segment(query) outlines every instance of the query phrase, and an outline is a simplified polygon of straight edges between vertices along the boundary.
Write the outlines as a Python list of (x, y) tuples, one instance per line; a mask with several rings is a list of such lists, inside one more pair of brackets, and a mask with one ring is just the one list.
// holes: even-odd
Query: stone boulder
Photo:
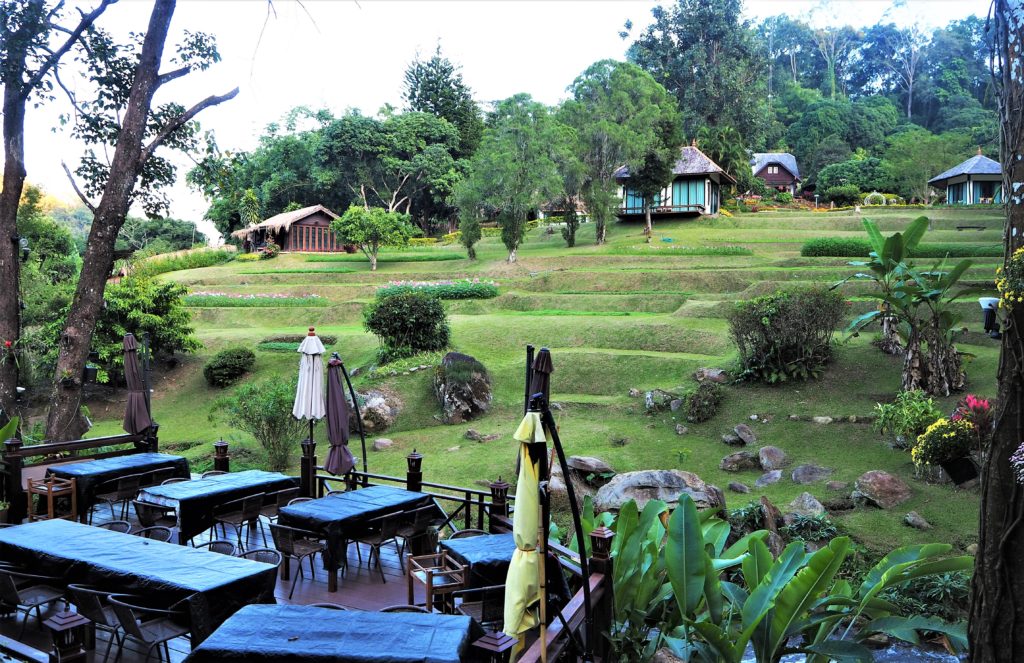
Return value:
[(915, 511), (911, 511), (905, 515), (904, 520), (905, 524), (916, 529), (923, 530), (931, 529), (932, 525), (928, 521)]
[(750, 492), (750, 488), (746, 485), (742, 483), (738, 482), (730, 482), (727, 487), (731, 491), (742, 494), (746, 494)]
[(721, 369), (703, 367), (698, 369), (695, 372), (693, 377), (699, 382), (708, 381), (723, 384), (728, 381), (728, 376), (725, 370)]
[[(365, 432), (383, 432), (393, 425), (403, 405), (395, 394), (381, 390), (372, 389), (364, 393), (356, 392), (360, 402), (359, 406)], [(356, 420), (355, 408), (350, 410), (350, 430), (357, 431), (358, 427)]]
[[(745, 444), (751, 445), (756, 444), (757, 438), (752, 429), (746, 424), (740, 424), (734, 427), (734, 432), (743, 442)], [(754, 415), (754, 416), (756, 420), (756, 415)]]
[(390, 448), (394, 445), (394, 441), (390, 439), (386, 438), (378, 438), (373, 441), (372, 446), (373, 451), (382, 451), (386, 449)]
[(675, 426), (675, 433), (678, 435), (685, 435), (689, 432), (687, 427), (682, 424), (677, 423)]
[(759, 449), (758, 456), (762, 469), (767, 471), (778, 470), (790, 464), (790, 460), (786, 453), (778, 447), (772, 446), (764, 446)]
[(755, 488), (762, 488), (776, 483), (782, 479), (782, 470), (772, 470), (767, 472), (766, 472), (755, 481)]
[(679, 399), (677, 395), (660, 389), (655, 389), (645, 393), (644, 397), (645, 411), (649, 414), (670, 411), (672, 401)]
[(818, 516), (826, 513), (826, 509), (814, 496), (807, 492), (804, 492), (789, 504), (789, 508), (790, 512), (801, 515), (812, 516)]
[(744, 440), (738, 435), (734, 433), (727, 433), (720, 436), (723, 443), (729, 446), (744, 446), (745, 444)]
[(456, 424), (468, 421), (488, 411), (492, 400), (491, 382), (485, 367), (473, 357), (458, 352), (449, 352), (443, 358), (434, 375), (434, 390), (442, 410), (442, 422), (449, 424)]
[(666, 502), (672, 509), (677, 505), (680, 495), (684, 493), (689, 495), (699, 508), (720, 508), (724, 506), (719, 500), (720, 491), (707, 484), (697, 475), (683, 470), (643, 470), (618, 474), (608, 483), (599, 489), (595, 497), (595, 506), (600, 510), (617, 510), (632, 498), (641, 510), (650, 499), (657, 499)]
[(852, 496), (854, 500), (885, 509), (892, 508), (909, 500), (913, 496), (910, 488), (902, 479), (883, 471), (875, 470), (864, 473), (856, 480)]
[(757, 458), (753, 453), (746, 451), (741, 451), (725, 456), (720, 463), (720, 470), (731, 472), (738, 472), (746, 470), (755, 470), (760, 468)]
[(569, 468), (583, 474), (601, 474), (613, 472), (613, 468), (605, 461), (599, 458), (584, 456), (570, 456), (567, 460), (567, 464)]
[(478, 442), (488, 442), (496, 440), (500, 438), (500, 434), (484, 434), (474, 429), (469, 428), (464, 435), (465, 439)]
[(802, 464), (793, 469), (791, 476), (792, 480), (796, 483), (804, 485), (818, 482), (827, 479), (833, 472), (832, 468), (827, 468), (811, 464)]

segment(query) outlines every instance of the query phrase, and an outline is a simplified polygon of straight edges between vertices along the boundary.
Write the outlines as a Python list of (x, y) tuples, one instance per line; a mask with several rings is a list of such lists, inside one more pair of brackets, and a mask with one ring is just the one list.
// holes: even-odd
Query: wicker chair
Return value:
[(180, 601), (166, 609), (143, 605), (143, 597), (120, 594), (113, 594), (107, 598), (125, 635), (118, 646), (118, 659), (128, 638), (139, 641), (147, 649), (144, 661), (148, 663), (154, 649), (162, 645), (168, 661), (172, 660), (167, 643), (171, 640), (188, 635), (190, 631), (189, 627), (180, 625), (187, 620), (187, 614), (183, 608), (178, 608)]
[(63, 591), (56, 586), (61, 582), (59, 578), (37, 575), (14, 570), (9, 567), (0, 568), (0, 602), (6, 607), (25, 614), (17, 640), (21, 641), (29, 615), (34, 609), (38, 624), (41, 628), (41, 606), (62, 600), (67, 604)]
[[(223, 533), (227, 533), (226, 526), (231, 525), (236, 533), (238, 548), (244, 550), (248, 539), (252, 536), (252, 530), (255, 523), (263, 536), (264, 545), (266, 545), (266, 537), (260, 517), (260, 513), (264, 500), (264, 493), (259, 493), (223, 505), (220, 512), (213, 513), (214, 531), (217, 524), (221, 525)], [(243, 540), (242, 531), (245, 530), (247, 535)]]
[[(357, 545), (361, 543), (370, 546), (370, 554), (367, 560), (368, 567), (372, 562), (375, 554), (382, 583), (386, 583), (380, 552), (381, 547), (387, 543), (395, 543), (396, 553), (400, 554), (398, 539), (398, 531), (402, 524), (404, 516), (403, 512), (398, 512), (377, 517), (368, 521), (368, 529), (362, 534), (353, 538)], [(404, 565), (400, 561), (400, 565), (404, 574)]]
[[(102, 484), (97, 488), (96, 501), (105, 503), (110, 506), (112, 520), (117, 518), (114, 512), (114, 504), (121, 504), (120, 520), (126, 520), (128, 515), (128, 503), (135, 499), (139, 492), (142, 474), (125, 475)], [(92, 516), (92, 511), (90, 511), (90, 524)]]
[[(485, 630), (496, 631), (501, 630), (504, 618), (505, 585), (495, 585), (484, 587), (458, 590), (452, 593), (452, 597), (457, 606), (456, 610), (460, 613), (469, 617), (481, 625)], [(461, 598), (461, 603), (457, 602)]]
[(393, 605), (381, 609), (379, 612), (386, 613), (421, 613), (430, 614), (430, 611), (423, 607), (414, 605)]
[(198, 549), (204, 548), (212, 552), (229, 556), (234, 556), (237, 550), (235, 544), (229, 541), (223, 540), (214, 540), (195, 546)]
[(485, 531), (480, 529), (463, 529), (452, 534), (447, 538), (452, 539), (467, 538), (489, 534)]
[(280, 508), (286, 506), (294, 499), (299, 497), (300, 488), (296, 487), (273, 492), (266, 495), (266, 501), (260, 510), (261, 516), (266, 518), (271, 522), (276, 521)]
[(86, 585), (70, 584), (67, 588), (67, 596), (75, 606), (78, 613), (92, 621), (96, 629), (109, 633), (109, 639), (103, 661), (108, 660), (112, 647), (115, 642), (121, 647), (122, 643), (119, 621), (108, 601), (110, 593), (93, 588)]
[(283, 556), (279, 551), (263, 548), (257, 548), (239, 554), (238, 557), (272, 565), (279, 568), (283, 560)]
[(177, 520), (173, 511), (164, 506), (143, 501), (137, 500), (133, 500), (133, 505), (140, 524), (144, 527), (162, 526), (165, 527), (173, 527), (177, 525)]
[(130, 522), (123, 520), (112, 520), (98, 525), (99, 528), (126, 534), (131, 532), (132, 526)]
[(437, 511), (435, 505), (428, 505), (403, 514), (403, 523), (398, 527), (397, 535), (401, 540), (399, 552), (399, 557), (400, 565), (403, 565), (403, 556), (407, 548), (409, 539), (422, 536), (426, 533), (429, 527), (436, 517)]
[(218, 470), (209, 470), (201, 474), (201, 478), (205, 478), (222, 475), (227, 474), (227, 472)]
[(135, 531), (133, 535), (162, 542), (169, 542), (173, 536), (173, 532), (170, 528), (162, 526), (151, 526)]
[(275, 547), (284, 557), (297, 560), (298, 572), (292, 580), (292, 586), (289, 596), (289, 601), (292, 597), (299, 577), (305, 579), (301, 561), (308, 558), (312, 579), (316, 578), (315, 569), (313, 562), (316, 554), (325, 552), (325, 545), (314, 532), (271, 523), (271, 532)]
[(315, 607), (328, 609), (335, 610), (348, 611), (349, 608), (335, 603), (325, 602), (311, 604), (309, 604), (309, 607)]

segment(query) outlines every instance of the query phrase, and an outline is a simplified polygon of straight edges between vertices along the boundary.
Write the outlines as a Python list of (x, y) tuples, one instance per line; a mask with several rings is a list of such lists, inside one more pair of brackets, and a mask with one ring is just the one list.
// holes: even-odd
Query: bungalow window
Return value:
[(776, 165), (772, 165), (768, 167), (768, 174), (778, 174), (779, 172), (779, 167)]

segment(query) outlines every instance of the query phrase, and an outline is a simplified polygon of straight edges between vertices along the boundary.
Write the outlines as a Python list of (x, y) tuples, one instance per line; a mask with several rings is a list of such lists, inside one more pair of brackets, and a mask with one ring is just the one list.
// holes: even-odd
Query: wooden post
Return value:
[(221, 438), (214, 445), (214, 455), (213, 466), (215, 471), (230, 472), (230, 467), (229, 444)]
[(158, 436), (159, 424), (154, 422), (151, 427), (146, 433), (144, 443), (145, 451), (152, 453), (158, 452)]
[(317, 493), (315, 443), (312, 439), (308, 438), (301, 442), (302, 454), (300, 466), (300, 491), (302, 496), (306, 497), (317, 498)]
[(415, 492), (422, 492), (422, 462), (423, 456), (414, 449), (407, 457), (407, 490)]
[[(510, 485), (499, 476), (498, 480), (489, 484), (489, 488), (491, 493), (491, 501), (490, 516), (496, 516), (507, 519), (509, 514), (509, 509), (507, 499), (507, 495)], [(489, 524), (488, 531), (492, 533), (497, 533), (497, 523), (493, 520), (489, 519)]]
[[(610, 660), (611, 652), (611, 642), (604, 634), (612, 631), (614, 617), (613, 562), (610, 552), (614, 532), (604, 526), (591, 531), (591, 556), (589, 560), (590, 573), (604, 574), (603, 591), (600, 601), (593, 607), (593, 628), (586, 635), (593, 638), (592, 647), (596, 660)], [(584, 583), (590, 580), (584, 577)]]
[(22, 484), (22, 469), (24, 460), (19, 453), (23, 443), (20, 439), (12, 438), (4, 442), (3, 460), (5, 467), (4, 495), (6, 500), (9, 504), (8, 523), (20, 524), (27, 514), (26, 496)]

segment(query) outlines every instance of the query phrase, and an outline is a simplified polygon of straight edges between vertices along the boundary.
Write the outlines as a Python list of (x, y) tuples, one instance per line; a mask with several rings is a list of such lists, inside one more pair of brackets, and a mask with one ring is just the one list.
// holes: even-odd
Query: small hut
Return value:
[[(694, 145), (681, 147), (679, 158), (673, 166), (673, 178), (655, 199), (651, 212), (654, 217), (665, 217), (696, 214), (701, 215), (716, 215), (719, 211), (722, 185), (736, 184), (735, 179)], [(620, 219), (635, 219), (644, 217), (643, 197), (629, 185), (630, 174), (628, 166), (622, 166), (613, 174), (621, 186), (621, 204), (618, 214)]]
[(301, 252), (343, 252), (343, 246), (330, 229), (330, 223), (339, 216), (322, 205), (315, 205), (292, 211), (281, 213), (261, 222), (233, 232), (232, 236), (242, 240), (245, 252), (261, 251), (271, 239), (284, 251)]
[(931, 179), (929, 183), (933, 188), (945, 190), (945, 203), (951, 205), (960, 205), (988, 203), (1001, 203), (1004, 195), (1002, 169), (998, 162), (983, 155), (980, 148), (976, 155)]
[(796, 159), (792, 154), (785, 152), (773, 152), (769, 153), (754, 153), (751, 162), (753, 175), (765, 181), (766, 185), (780, 192), (786, 192), (795, 195), (801, 183), (801, 179)]

